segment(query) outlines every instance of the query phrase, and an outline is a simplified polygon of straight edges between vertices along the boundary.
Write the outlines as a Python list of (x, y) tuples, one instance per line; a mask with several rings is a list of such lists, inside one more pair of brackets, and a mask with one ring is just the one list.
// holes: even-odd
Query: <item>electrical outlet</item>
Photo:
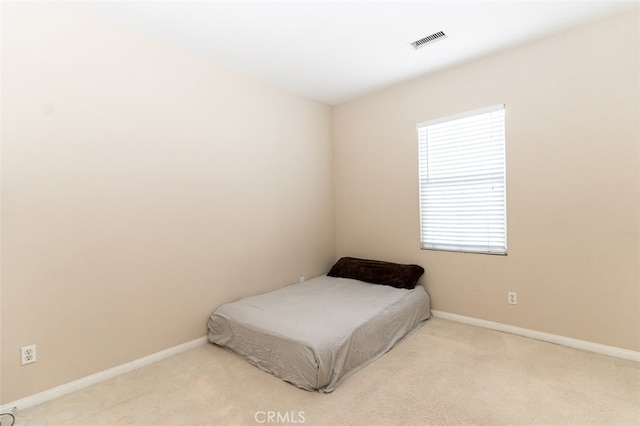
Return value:
[(305, 281), (305, 277), (303, 276), (301, 276), (299, 281), (300, 283), (304, 283)]
[(21, 365), (24, 365), (36, 362), (37, 358), (36, 357), (36, 346), (37, 345), (34, 344), (22, 347), (21, 348)]
[(515, 292), (508, 292), (508, 303), (511, 304), (517, 304), (517, 293)]

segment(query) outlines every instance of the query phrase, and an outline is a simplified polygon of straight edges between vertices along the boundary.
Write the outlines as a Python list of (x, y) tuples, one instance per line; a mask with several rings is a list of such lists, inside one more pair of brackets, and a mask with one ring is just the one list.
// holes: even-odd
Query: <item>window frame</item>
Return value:
[[(507, 187), (506, 164), (506, 106), (502, 104), (492, 106), (420, 122), (415, 126), (418, 133), (419, 162), (418, 167), (419, 183), (420, 249), (496, 255), (507, 255)], [(481, 174), (471, 178), (471, 167), (463, 173), (464, 167), (456, 169), (453, 165), (446, 169), (437, 169), (441, 176), (446, 175), (445, 170), (453, 177), (431, 178), (429, 168), (429, 155), (438, 156), (429, 152), (429, 130), (448, 123), (450, 127), (453, 121), (487, 117), (487, 123), (491, 124), (491, 120), (499, 121), (498, 133), (486, 132), (488, 142), (484, 142), (486, 150), (481, 156), (489, 157), (488, 152), (497, 153), (492, 159), (479, 161), (473, 160), (466, 162), (480, 167)], [(458, 194), (463, 193), (462, 188), (488, 186), (491, 181), (491, 190), (469, 189), (465, 191), (471, 198), (483, 194), (491, 200), (481, 197), (482, 201), (469, 201), (470, 205), (462, 214), (453, 212), (450, 216), (458, 219), (450, 219), (448, 213), (443, 221), (447, 223), (434, 229), (433, 223), (442, 220), (425, 217), (430, 215), (435, 217), (434, 206), (447, 210), (446, 201), (438, 205), (428, 199), (437, 198), (438, 191), (450, 191), (442, 188), (446, 185), (457, 188)], [(457, 150), (455, 155), (441, 154), (445, 160), (462, 160), (471, 156), (477, 136), (472, 143), (461, 143), (459, 138), (453, 142), (444, 139), (433, 143), (452, 142)], [(480, 235), (478, 223), (482, 223), (486, 236), (476, 238), (474, 243), (469, 243), (471, 235)], [(464, 222), (469, 223), (467, 231), (461, 232), (458, 226), (464, 226)], [(490, 208), (485, 207), (489, 202), (496, 213), (489, 213)], [(485, 215), (478, 210), (479, 206), (484, 206)], [(455, 190), (444, 194), (451, 196), (456, 194)], [(432, 153), (440, 149), (444, 144), (438, 148), (431, 148)], [(438, 229), (445, 233), (438, 237)], [(456, 234), (460, 239), (453, 243)], [(433, 164), (441, 166), (447, 162), (437, 163)], [(485, 244), (477, 242), (486, 238)], [(458, 122), (468, 124), (471, 120)], [(490, 167), (486, 165), (490, 163), (497, 163)], [(461, 221), (460, 216), (466, 217)]]

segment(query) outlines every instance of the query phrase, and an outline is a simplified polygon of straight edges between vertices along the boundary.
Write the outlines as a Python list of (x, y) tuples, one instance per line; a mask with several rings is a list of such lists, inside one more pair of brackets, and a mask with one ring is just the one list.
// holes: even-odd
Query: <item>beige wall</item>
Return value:
[[(55, 5), (3, 5), (2, 38), (2, 403), (6, 403), (206, 335), (206, 320), (211, 310), (221, 303), (324, 273), (335, 259), (331, 108), (277, 89), (126, 31), (59, 10)], [(20, 367), (19, 347), (37, 343), (38, 363)]]
[[(350, 255), (419, 263), (427, 269), (423, 282), (432, 294), (434, 309), (633, 350), (640, 351), (640, 224), (640, 135), (639, 126), (640, 72), (639, 63), (640, 41), (638, 13), (632, 13), (428, 76), (334, 108), (334, 138), (338, 255)], [(500, 103), (506, 104), (508, 212), (508, 257), (419, 250), (419, 234), (416, 123), (423, 121)], [(507, 305), (507, 291), (518, 292), (518, 305)]]

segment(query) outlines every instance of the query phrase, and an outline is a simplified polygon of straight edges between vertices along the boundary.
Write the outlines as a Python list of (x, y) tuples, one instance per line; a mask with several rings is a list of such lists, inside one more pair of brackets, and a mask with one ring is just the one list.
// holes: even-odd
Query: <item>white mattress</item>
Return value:
[(209, 317), (209, 341), (234, 351), (256, 366), (303, 389), (330, 392), (344, 379), (389, 351), (398, 341), (424, 323), (430, 316), (429, 296), (421, 285), (411, 290), (367, 283), (350, 279), (323, 276), (264, 294), (246, 298), (220, 306)]

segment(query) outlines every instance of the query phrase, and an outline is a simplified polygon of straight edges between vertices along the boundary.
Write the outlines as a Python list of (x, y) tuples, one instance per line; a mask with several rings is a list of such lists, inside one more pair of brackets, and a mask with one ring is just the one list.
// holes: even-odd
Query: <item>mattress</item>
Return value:
[(387, 352), (400, 340), (422, 325), (430, 316), (430, 303), (428, 294), (421, 285), (409, 290), (362, 282), (352, 279), (323, 276), (264, 294), (246, 298), (220, 306), (210, 315), (208, 323), (208, 337), (210, 342), (227, 348), (243, 357), (252, 364), (302, 389), (331, 393), (340, 382)]

